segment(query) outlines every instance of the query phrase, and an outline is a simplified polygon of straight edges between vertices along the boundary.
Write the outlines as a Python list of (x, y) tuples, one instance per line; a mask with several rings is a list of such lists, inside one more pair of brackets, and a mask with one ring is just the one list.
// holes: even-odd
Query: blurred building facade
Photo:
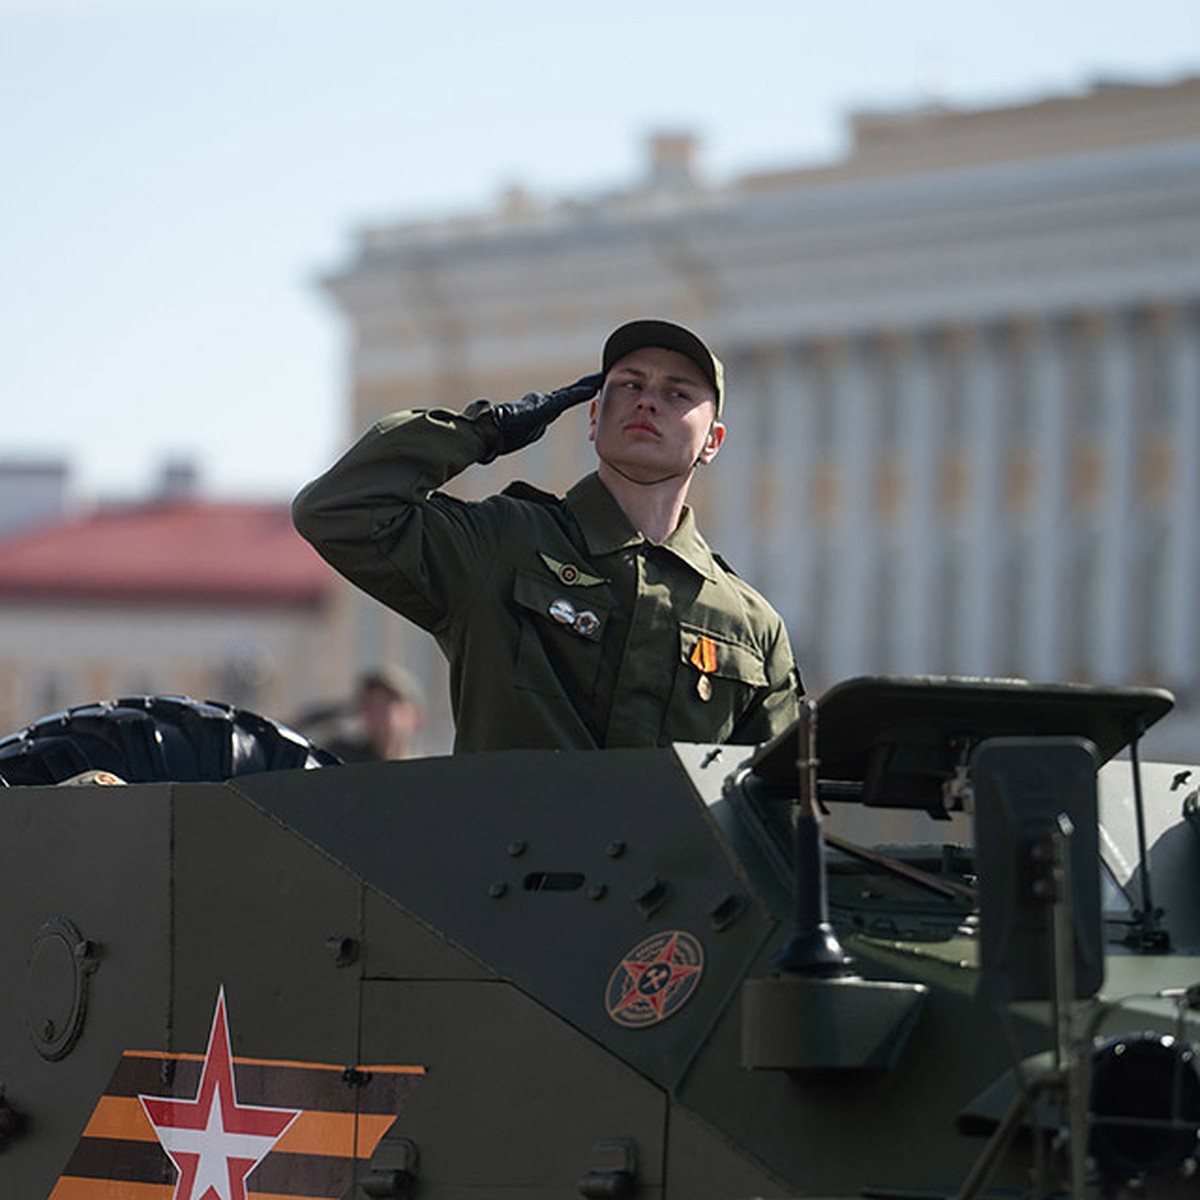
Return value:
[[(692, 493), (704, 530), (735, 569), (763, 590), (785, 616), (810, 692), (861, 673), (979, 674), (1171, 687), (1183, 711), (1161, 753), (1194, 759), (1200, 654), (1200, 77), (1159, 85), (1100, 84), (1081, 94), (984, 111), (936, 107), (852, 117), (853, 149), (839, 162), (706, 184), (686, 133), (652, 138), (646, 177), (628, 190), (548, 205), (515, 190), (490, 214), (363, 230), (352, 260), (324, 281), (351, 329), (348, 438), (393, 408), (463, 405), (480, 394), (503, 400), (569, 381), (595, 368), (603, 335), (631, 316), (662, 315), (695, 326), (727, 362), (729, 439)], [(445, 673), (428, 638), (345, 586), (337, 601), (345, 660), (359, 666), (390, 657), (410, 663), (444, 702)], [(495, 491), (512, 473), (558, 490), (592, 467), (583, 415), (573, 412), (515, 460), (468, 472), (454, 489), (466, 496)]]
[(217, 699), (285, 721), (329, 696), (328, 637), (330, 582), (325, 566), (292, 529), (288, 504), (217, 503), (192, 498), (183, 493), (55, 519), (46, 513), (33, 526), (0, 538), (0, 734), (10, 734), (41, 717), (70, 706), (134, 694), (185, 694), (197, 699)]
[(69, 467), (65, 461), (55, 460), (12, 459), (0, 461), (0, 539), (18, 532), (63, 519), (67, 515), (69, 507)]

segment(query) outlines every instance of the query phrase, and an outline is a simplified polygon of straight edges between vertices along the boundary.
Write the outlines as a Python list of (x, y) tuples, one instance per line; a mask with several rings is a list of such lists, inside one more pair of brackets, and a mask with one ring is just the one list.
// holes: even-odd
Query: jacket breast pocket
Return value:
[(679, 652), (667, 729), (668, 740), (719, 742), (727, 740), (758, 694), (768, 683), (764, 657), (756, 647), (731, 639), (719, 632), (681, 622), (679, 629)]
[(512, 593), (520, 630), (514, 667), (514, 685), (525, 689), (555, 695), (566, 695), (578, 703), (592, 700), (601, 661), (602, 646), (612, 608), (606, 586), (568, 587), (557, 580), (530, 572), (516, 571)]

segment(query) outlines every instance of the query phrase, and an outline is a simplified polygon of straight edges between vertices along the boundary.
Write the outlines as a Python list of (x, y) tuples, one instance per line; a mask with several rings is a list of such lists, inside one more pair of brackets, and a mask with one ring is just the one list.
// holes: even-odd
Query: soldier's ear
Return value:
[(600, 396), (598, 395), (589, 402), (589, 420), (588, 441), (595, 441), (597, 423), (599, 412)]
[(714, 458), (722, 445), (726, 434), (726, 428), (724, 424), (718, 421), (714, 421), (709, 430), (703, 447), (698, 457), (698, 463), (707, 464)]

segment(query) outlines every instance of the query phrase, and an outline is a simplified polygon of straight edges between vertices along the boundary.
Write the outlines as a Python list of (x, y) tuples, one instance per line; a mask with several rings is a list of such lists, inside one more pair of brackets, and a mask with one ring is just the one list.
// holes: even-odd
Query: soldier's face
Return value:
[(671, 473), (683, 474), (698, 462), (707, 463), (716, 455), (725, 436), (725, 427), (715, 419), (715, 393), (698, 368), (683, 354), (662, 348), (648, 347), (634, 351), (617, 362), (608, 373), (600, 396), (590, 402), (590, 438), (595, 442), (598, 456), (633, 478), (646, 481)]

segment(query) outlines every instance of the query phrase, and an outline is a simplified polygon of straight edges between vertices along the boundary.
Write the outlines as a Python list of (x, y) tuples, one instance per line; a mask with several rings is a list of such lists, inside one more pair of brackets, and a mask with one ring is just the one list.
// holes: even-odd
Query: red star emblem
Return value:
[(634, 1026), (655, 1023), (670, 1015), (689, 998), (703, 969), (703, 955), (698, 943), (691, 935), (677, 931), (671, 931), (645, 940), (622, 959), (609, 984), (608, 1013), (618, 1023)]
[(172, 1200), (246, 1200), (246, 1177), (270, 1152), (301, 1111), (244, 1105), (237, 1101), (223, 987), (218, 997), (197, 1095), (191, 1100), (138, 1096), (163, 1148), (179, 1172)]

